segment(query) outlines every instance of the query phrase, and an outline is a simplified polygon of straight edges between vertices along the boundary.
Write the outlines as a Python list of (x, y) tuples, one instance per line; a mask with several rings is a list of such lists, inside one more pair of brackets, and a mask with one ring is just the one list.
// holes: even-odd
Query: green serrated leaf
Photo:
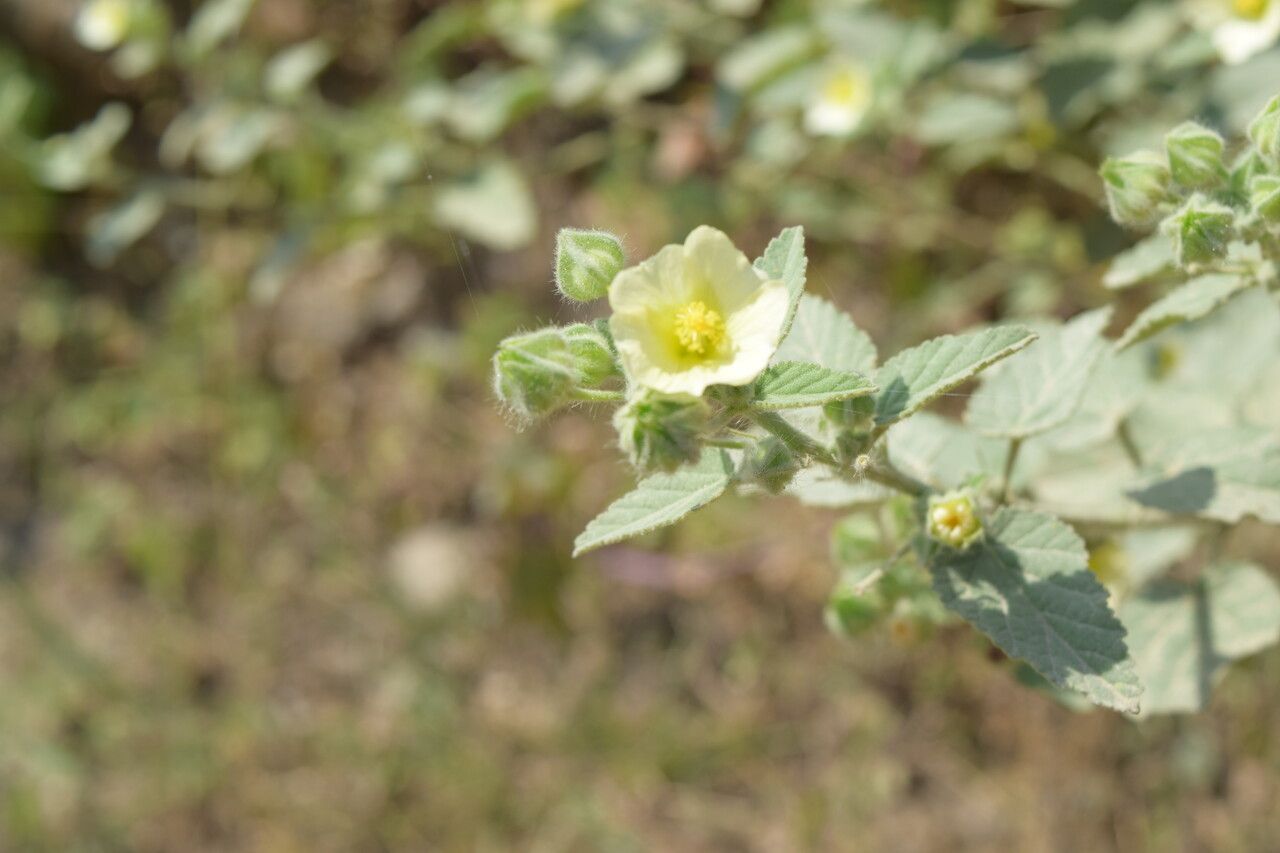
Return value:
[(868, 395), (877, 391), (876, 386), (864, 377), (856, 373), (825, 368), (815, 364), (789, 361), (771, 365), (756, 381), (754, 407), (765, 410), (774, 410), (815, 406)]
[(801, 299), (790, 330), (774, 356), (774, 362), (791, 361), (813, 362), (823, 367), (869, 375), (876, 368), (877, 356), (876, 347), (868, 335), (856, 326), (850, 317), (826, 299), (805, 293)]
[(1101, 334), (1111, 316), (1110, 308), (1085, 313), (1063, 326), (1047, 326), (1040, 330), (1040, 339), (1027, 348), (1026, 352), (996, 367), (985, 376), (982, 385), (970, 400), (965, 417), (966, 424), (979, 433), (997, 437), (1023, 439), (1048, 430), (1066, 421), (1077, 409), (1092, 371), (1107, 347)]
[(1144, 713), (1194, 712), (1205, 708), (1214, 685), (1220, 680), (1231, 662), (1275, 644), (1280, 637), (1280, 592), (1271, 578), (1259, 568), (1244, 562), (1210, 566), (1194, 586), (1163, 579), (1148, 585), (1125, 602), (1119, 614), (1128, 631), (1128, 640), (1138, 673), (1144, 685)]
[(1157, 231), (1132, 247), (1114, 257), (1103, 279), (1103, 285), (1110, 289), (1119, 290), (1135, 286), (1175, 267), (1176, 261), (1172, 242), (1166, 234)]
[(927, 560), (942, 602), (992, 639), (1005, 653), (1028, 662), (1053, 684), (1082, 692), (1097, 704), (1136, 714), (1142, 690), (1125, 645), (1125, 630), (1108, 605), (1108, 594), (1089, 569), (1085, 544), (1071, 528), (1050, 515), (1004, 507), (985, 522), (985, 536), (965, 551), (936, 547)]
[(635, 489), (615, 501), (591, 522), (575, 541), (574, 556), (673, 524), (691, 512), (709, 503), (722, 495), (732, 479), (733, 466), (729, 455), (722, 451), (705, 451), (698, 463), (670, 474), (658, 474), (640, 481)]
[(1280, 437), (1274, 430), (1250, 427), (1234, 427), (1205, 432), (1186, 437), (1172, 437), (1164, 446), (1151, 449), (1147, 475), (1143, 483), (1128, 492), (1129, 497), (1141, 505), (1171, 513), (1197, 515), (1234, 524), (1249, 514), (1268, 522), (1280, 524)]
[(938, 396), (966, 381), (993, 364), (1024, 348), (1036, 339), (1036, 334), (1025, 327), (1010, 325), (959, 335), (948, 335), (932, 339), (898, 354), (889, 360), (876, 374), (875, 381), (880, 389), (876, 402), (876, 425), (883, 427), (909, 416)]
[(787, 317), (783, 325), (783, 337), (787, 335), (803, 295), (806, 281), (807, 258), (805, 252), (803, 226), (794, 226), (785, 229), (768, 244), (763, 255), (753, 263), (755, 268), (770, 278), (782, 281), (787, 288), (790, 298)]
[(1144, 309), (1127, 329), (1116, 344), (1117, 349), (1124, 349), (1153, 335), (1171, 325), (1204, 317), (1253, 284), (1253, 280), (1247, 277), (1230, 274), (1215, 273), (1201, 276), (1190, 280)]

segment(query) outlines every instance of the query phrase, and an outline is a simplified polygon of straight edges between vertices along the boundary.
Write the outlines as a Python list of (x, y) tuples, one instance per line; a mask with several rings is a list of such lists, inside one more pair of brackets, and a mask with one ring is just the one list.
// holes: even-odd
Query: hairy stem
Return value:
[(1020, 436), (1010, 439), (1002, 477), (1001, 491), (999, 500), (1001, 504), (1007, 504), (1011, 498), (1012, 477), (1022, 442)]
[(575, 388), (572, 393), (572, 399), (589, 402), (609, 403), (616, 402), (623, 402), (625, 398), (623, 393), (618, 391), (595, 389)]

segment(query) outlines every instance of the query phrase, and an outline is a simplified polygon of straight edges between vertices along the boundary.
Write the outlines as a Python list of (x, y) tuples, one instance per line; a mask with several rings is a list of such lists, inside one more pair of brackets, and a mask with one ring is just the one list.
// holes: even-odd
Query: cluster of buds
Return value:
[(605, 335), (597, 328), (582, 323), (564, 328), (552, 327), (509, 337), (501, 342), (493, 359), (493, 385), (495, 393), (520, 422), (528, 423), (572, 402), (577, 392), (598, 387), (610, 378), (619, 375), (616, 358)]
[(1225, 158), (1226, 148), (1223, 138), (1215, 131), (1193, 122), (1184, 123), (1167, 134), (1163, 151), (1140, 151), (1125, 157), (1108, 159), (1100, 170), (1113, 220), (1120, 224), (1141, 229), (1159, 224), (1172, 240), (1179, 265), (1185, 269), (1201, 270), (1226, 260), (1229, 246), (1236, 241), (1252, 242), (1265, 232), (1280, 229), (1280, 97), (1273, 99), (1249, 127), (1250, 147), (1240, 153), (1228, 169)]

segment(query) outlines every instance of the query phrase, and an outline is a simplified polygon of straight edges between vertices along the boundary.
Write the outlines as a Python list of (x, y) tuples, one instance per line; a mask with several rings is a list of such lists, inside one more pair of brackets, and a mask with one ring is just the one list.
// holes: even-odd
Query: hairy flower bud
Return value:
[(949, 547), (961, 550), (966, 549), (983, 534), (983, 527), (971, 494), (964, 492), (952, 492), (944, 495), (931, 497), (927, 505), (926, 526), (928, 536), (935, 541)]
[(772, 435), (759, 441), (744, 457), (740, 471), (743, 481), (756, 484), (772, 494), (778, 494), (782, 492), (800, 469), (801, 465), (795, 453), (783, 442)]
[(1194, 122), (1185, 122), (1167, 134), (1165, 142), (1171, 176), (1178, 185), (1191, 189), (1212, 189), (1221, 185), (1227, 177), (1227, 172), (1222, 160), (1224, 141), (1222, 137), (1213, 131)]
[(1260, 156), (1272, 166), (1280, 167), (1280, 96), (1275, 96), (1248, 127), (1248, 135)]
[(1184, 267), (1211, 262), (1217, 258), (1225, 257), (1227, 246), (1233, 235), (1235, 224), (1235, 213), (1231, 208), (1209, 201), (1203, 197), (1195, 196), (1182, 209), (1168, 220), (1166, 224), (1174, 241), (1176, 256), (1180, 265)]
[(572, 350), (559, 329), (547, 328), (533, 332), (510, 337), (501, 342), (493, 359), (494, 378), (493, 385), (495, 393), (521, 421), (528, 422), (567, 404), (578, 375)]
[(1250, 203), (1254, 212), (1260, 219), (1273, 226), (1280, 225), (1280, 176), (1272, 175), (1259, 175), (1254, 177), (1250, 185)]
[(877, 588), (861, 589), (855, 584), (847, 583), (842, 580), (833, 588), (824, 612), (824, 620), (829, 630), (835, 634), (847, 637), (856, 635), (863, 632), (874, 625), (883, 615), (885, 608), (884, 598)]
[(578, 374), (578, 383), (580, 387), (595, 387), (612, 377), (621, 375), (617, 360), (608, 340), (596, 326), (578, 323), (565, 328), (560, 332), (568, 345), (573, 357), (574, 366)]
[(1141, 151), (1127, 157), (1106, 159), (1100, 171), (1105, 187), (1112, 217), (1119, 224), (1134, 227), (1149, 225), (1160, 219), (1164, 207), (1174, 200), (1170, 191), (1171, 174), (1165, 159), (1154, 152)]
[(565, 228), (558, 233), (556, 242), (555, 279), (558, 290), (569, 299), (580, 302), (588, 302), (605, 296), (612, 281), (625, 264), (625, 256), (620, 240), (613, 235), (602, 231)]
[(707, 426), (709, 407), (701, 398), (690, 395), (668, 395), (651, 391), (642, 391), (617, 410), (613, 422), (619, 436), (620, 446), (634, 467), (641, 472), (672, 471), (684, 464), (697, 461), (701, 452), (702, 435)]
[(1239, 199), (1245, 199), (1249, 197), (1252, 180), (1259, 175), (1267, 173), (1266, 165), (1254, 149), (1250, 148), (1243, 151), (1236, 159), (1231, 168), (1229, 181), (1232, 194)]

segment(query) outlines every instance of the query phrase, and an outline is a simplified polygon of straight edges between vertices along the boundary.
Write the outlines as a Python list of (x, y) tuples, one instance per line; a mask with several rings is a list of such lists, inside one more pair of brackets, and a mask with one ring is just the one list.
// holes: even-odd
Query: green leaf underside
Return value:
[(575, 539), (574, 556), (673, 524), (685, 516), (721, 496), (731, 481), (733, 466), (727, 452), (709, 450), (704, 452), (698, 463), (672, 473), (654, 475), (640, 481), (635, 489), (615, 501), (587, 525), (586, 529)]
[(1164, 579), (1148, 585), (1126, 601), (1119, 614), (1128, 631), (1128, 641), (1138, 673), (1144, 685), (1143, 713), (1199, 712), (1206, 706), (1213, 687), (1231, 662), (1275, 644), (1280, 637), (1280, 594), (1274, 581), (1258, 567), (1243, 562), (1210, 566), (1194, 586)]
[(876, 391), (876, 387), (866, 378), (855, 373), (829, 369), (812, 364), (796, 362), (784, 362), (768, 367), (756, 382), (756, 398), (753, 403), (756, 408), (771, 410), (823, 405), (827, 403), (869, 395)]
[(840, 478), (823, 466), (814, 465), (799, 471), (784, 492), (794, 497), (806, 506), (829, 508), (843, 508), (880, 503), (893, 497), (897, 494), (894, 490), (867, 480), (850, 481)]
[(944, 604), (986, 634), (1008, 655), (1027, 661), (1053, 684), (1079, 691), (1098, 704), (1136, 714), (1142, 690), (1125, 645), (1125, 630), (1107, 604), (1108, 593), (1089, 570), (1084, 542), (1071, 528), (1049, 515), (1002, 507), (986, 523), (984, 537), (964, 552), (938, 547), (929, 559), (934, 585)]
[(1156, 232), (1115, 257), (1103, 279), (1104, 286), (1116, 290), (1132, 287), (1174, 267), (1176, 260), (1172, 243), (1167, 234)]
[(791, 361), (811, 362), (827, 368), (869, 375), (875, 370), (877, 359), (876, 347), (868, 335), (856, 326), (850, 317), (826, 299), (806, 293), (801, 299), (790, 330), (774, 356), (774, 362)]
[(1254, 281), (1248, 277), (1229, 274), (1216, 273), (1201, 276), (1190, 280), (1144, 309), (1130, 325), (1116, 344), (1117, 349), (1123, 349), (1148, 338), (1171, 325), (1204, 317), (1252, 285)]
[(1066, 421), (1078, 408), (1093, 369), (1107, 348), (1101, 333), (1110, 317), (1110, 308), (1084, 314), (1064, 326), (1043, 329), (1038, 340), (1017, 357), (1004, 362), (986, 374), (982, 385), (970, 400), (965, 417), (966, 424), (983, 435), (1007, 438), (1026, 438), (1048, 430)]
[(1151, 469), (1144, 483), (1128, 492), (1128, 496), (1141, 505), (1176, 514), (1192, 514), (1234, 524), (1249, 514), (1271, 523), (1280, 523), (1280, 437), (1275, 430), (1251, 427), (1235, 427), (1215, 430), (1180, 439), (1152, 454)]
[(768, 244), (763, 255), (754, 262), (754, 267), (769, 278), (782, 281), (790, 295), (787, 317), (783, 325), (783, 337), (787, 335), (804, 292), (806, 281), (807, 258), (805, 254), (803, 227), (793, 226), (785, 229)]
[(956, 489), (975, 475), (999, 476), (1008, 450), (1007, 442), (980, 436), (951, 420), (928, 412), (922, 412), (895, 425), (887, 435), (890, 460), (902, 471), (940, 490)]
[(876, 421), (879, 426), (891, 424), (914, 413), (936, 397), (961, 384), (998, 361), (1024, 348), (1037, 338), (1035, 333), (1022, 326), (1002, 326), (966, 334), (937, 337), (900, 353), (889, 360), (876, 374), (875, 381), (880, 390), (876, 403)]

